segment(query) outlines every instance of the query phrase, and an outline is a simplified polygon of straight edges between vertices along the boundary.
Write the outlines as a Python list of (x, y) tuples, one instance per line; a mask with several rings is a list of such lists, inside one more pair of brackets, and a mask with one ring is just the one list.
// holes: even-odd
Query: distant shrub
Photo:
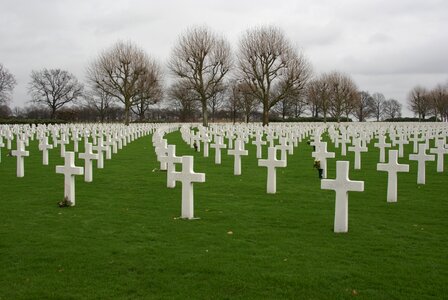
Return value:
[[(385, 122), (419, 122), (419, 119), (414, 117), (399, 117), (401, 118), (388, 119), (382, 120)], [(440, 122), (441, 120), (433, 116), (433, 117), (428, 118), (423, 120), (420, 120), (420, 122)]]
[[(293, 118), (289, 118), (284, 120), (280, 118), (276, 118), (274, 117), (269, 119), (270, 122), (324, 122), (324, 118), (322, 117), (305, 117)], [(352, 118), (340, 117), (339, 122), (352, 122)], [(327, 117), (325, 122), (338, 122), (338, 121), (337, 118)]]
[(68, 121), (56, 119), (27, 119), (13, 118), (9, 118), (7, 119), (0, 119), (0, 124), (30, 124), (28, 125), (37, 124), (46, 124), (44, 125), (53, 124), (64, 124), (68, 123)]

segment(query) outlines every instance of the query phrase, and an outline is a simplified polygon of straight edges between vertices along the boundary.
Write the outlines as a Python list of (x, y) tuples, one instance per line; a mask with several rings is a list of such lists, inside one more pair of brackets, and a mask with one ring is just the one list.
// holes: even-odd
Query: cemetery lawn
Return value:
[[(174, 189), (166, 189), (166, 173), (154, 170), (158, 167), (150, 135), (136, 140), (105, 162), (105, 169), (94, 169), (93, 183), (85, 183), (82, 175), (76, 178), (76, 207), (59, 209), (56, 204), (63, 199), (63, 175), (55, 173), (55, 165), (63, 165), (58, 149), (49, 151), (50, 166), (43, 166), (36, 140), (29, 143), (30, 157), (25, 158), (25, 178), (16, 178), (16, 160), (3, 147), (0, 168), (0, 299), (278, 299), (282, 298), (307, 299), (346, 299), (357, 297), (364, 299), (440, 299), (448, 296), (448, 166), (445, 161), (445, 173), (436, 173), (436, 162), (427, 162), (426, 185), (416, 185), (417, 162), (400, 159), (400, 163), (410, 163), (410, 173), (398, 173), (398, 203), (386, 203), (387, 172), (376, 172), (379, 153), (371, 142), (368, 153), (362, 153), (362, 170), (353, 170), (353, 153), (341, 160), (350, 160), (350, 179), (365, 181), (365, 192), (350, 192), (349, 197), (349, 233), (333, 234), (335, 192), (321, 189), (311, 154), (312, 148), (303, 141), (288, 159), (288, 167), (277, 171), (277, 195), (266, 195), (266, 168), (258, 167), (253, 145), (246, 145), (250, 155), (242, 158), (242, 176), (233, 176), (233, 157), (223, 153), (221, 166), (214, 165), (214, 150), (210, 148), (210, 158), (203, 158), (202, 153), (196, 153), (181, 140), (179, 132), (166, 135), (170, 144), (177, 144), (177, 155), (195, 155), (194, 171), (206, 173), (206, 183), (194, 184), (195, 215), (201, 219), (189, 221), (179, 219), (181, 204), (181, 183)], [(328, 177), (335, 178), (335, 159), (330, 159)], [(407, 144), (406, 158), (413, 148)], [(340, 149), (336, 149), (337, 159), (341, 159)], [(77, 159), (77, 165), (82, 166), (84, 161)]]

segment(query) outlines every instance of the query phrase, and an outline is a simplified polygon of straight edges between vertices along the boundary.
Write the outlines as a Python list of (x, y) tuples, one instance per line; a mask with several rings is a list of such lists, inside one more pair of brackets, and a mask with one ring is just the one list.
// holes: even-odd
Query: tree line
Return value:
[[(250, 29), (243, 33), (234, 53), (226, 38), (215, 33), (208, 26), (190, 28), (181, 34), (171, 51), (167, 64), (170, 77), (167, 81), (161, 64), (132, 42), (118, 42), (95, 57), (86, 69), (86, 82), (82, 83), (69, 71), (58, 69), (32, 70), (28, 87), (31, 106), (11, 112), (7, 106), (16, 83), (15, 77), (0, 63), (0, 116), (6, 114), (44, 116), (54, 119), (59, 116), (71, 117), (76, 120), (116, 121), (123, 120), (127, 125), (132, 120), (196, 121), (201, 120), (205, 127), (210, 121), (227, 120), (249, 122), (255, 120), (267, 124), (272, 117), (283, 120), (298, 118), (304, 115), (323, 118), (324, 122), (329, 117), (338, 121), (352, 116), (361, 121), (372, 118), (378, 121), (401, 117), (402, 105), (395, 99), (386, 99), (383, 94), (360, 91), (350, 75), (337, 71), (321, 74), (314, 74), (310, 63), (303, 53), (295, 48), (282, 30), (274, 26), (267, 26)], [(448, 120), (448, 84), (438, 84), (432, 91), (419, 86), (411, 90), (408, 97), (409, 108), (421, 121), (431, 116), (441, 120)]]

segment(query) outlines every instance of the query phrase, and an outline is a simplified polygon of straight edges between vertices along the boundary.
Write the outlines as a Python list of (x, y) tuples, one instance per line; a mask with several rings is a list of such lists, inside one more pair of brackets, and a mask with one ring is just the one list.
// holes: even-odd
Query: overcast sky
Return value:
[[(437, 84), (448, 82), (448, 0), (286, 0), (145, 0), (139, 1), (86, 0), (0, 0), (0, 62), (15, 75), (18, 82), (11, 107), (25, 105), (28, 100), (27, 87), (31, 70), (46, 68), (60, 68), (70, 71), (84, 82), (86, 65), (100, 52), (119, 40), (129, 40), (139, 45), (152, 56), (165, 64), (171, 49), (180, 34), (193, 25), (207, 25), (228, 38), (235, 51), (240, 36), (246, 29), (260, 25), (275, 25), (281, 27), (294, 45), (304, 53), (312, 63), (315, 74), (336, 70), (350, 74), (361, 90), (383, 93), (387, 99), (395, 98), (405, 105), (409, 89), (418, 84), (431, 88)], [(405, 108), (404, 115), (410, 115)]]

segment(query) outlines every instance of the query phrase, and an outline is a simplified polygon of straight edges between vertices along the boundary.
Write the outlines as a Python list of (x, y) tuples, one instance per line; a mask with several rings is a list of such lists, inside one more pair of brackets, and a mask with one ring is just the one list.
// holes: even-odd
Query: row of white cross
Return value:
[[(259, 166), (267, 168), (267, 193), (276, 193), (276, 168), (287, 167), (287, 154), (293, 154), (294, 149), (303, 138), (310, 137), (315, 150), (312, 155), (320, 164), (323, 171), (322, 189), (331, 189), (336, 191), (335, 232), (346, 232), (348, 228), (348, 191), (364, 191), (364, 184), (360, 181), (351, 181), (348, 176), (349, 162), (337, 161), (336, 180), (327, 179), (327, 159), (335, 157), (335, 153), (327, 152), (327, 143), (321, 141), (322, 134), (328, 133), (336, 148), (340, 147), (342, 156), (346, 155), (347, 145), (353, 144), (347, 148), (355, 153), (354, 168), (361, 169), (361, 152), (367, 152), (367, 145), (375, 136), (379, 141), (374, 145), (380, 149), (380, 155), (376, 170), (388, 172), (387, 202), (397, 202), (397, 172), (409, 172), (409, 165), (399, 164), (397, 159), (404, 156), (403, 146), (411, 141), (414, 143), (414, 154), (409, 154), (409, 159), (418, 162), (417, 184), (425, 184), (425, 172), (426, 161), (435, 161), (435, 156), (426, 154), (431, 140), (435, 140), (435, 148), (430, 149), (431, 153), (437, 155), (437, 172), (443, 172), (444, 164), (444, 156), (448, 151), (446, 144), (448, 133), (447, 126), (424, 126), (419, 129), (412, 126), (397, 126), (390, 125), (386, 130), (384, 126), (349, 126), (313, 124), (302, 127), (283, 125), (264, 128), (256, 125), (234, 126), (228, 125), (220, 126), (214, 125), (209, 128), (198, 126), (197, 132), (188, 125), (181, 126), (182, 138), (193, 147), (203, 148), (204, 157), (209, 157), (209, 146), (215, 149), (215, 164), (221, 164), (221, 150), (229, 147), (227, 153), (234, 157), (234, 175), (241, 175), (241, 157), (249, 155), (244, 145), (253, 137), (252, 144), (256, 146), (256, 154)], [(176, 180), (182, 182), (182, 218), (194, 219), (193, 182), (205, 182), (205, 174), (193, 172), (193, 156), (176, 157), (175, 145), (168, 145), (163, 135), (179, 129), (179, 125), (160, 125), (150, 124), (126, 127), (121, 126), (103, 127), (91, 126), (68, 126), (30, 127), (26, 128), (18, 126), (8, 127), (0, 127), (0, 149), (5, 146), (10, 150), (12, 139), (17, 138), (17, 148), (10, 153), (17, 158), (17, 177), (24, 177), (24, 159), (30, 153), (24, 148), (35, 135), (39, 140), (39, 149), (42, 153), (42, 163), (48, 166), (48, 150), (60, 146), (61, 156), (65, 158), (64, 166), (56, 166), (56, 172), (64, 175), (64, 196), (75, 205), (75, 175), (84, 175), (84, 181), (89, 182), (93, 181), (92, 161), (97, 160), (97, 168), (104, 168), (104, 152), (107, 159), (111, 159), (111, 155), (137, 137), (154, 132), (153, 143), (162, 170), (167, 170), (167, 187), (174, 188)], [(85, 152), (79, 154), (79, 158), (84, 160), (84, 167), (75, 166), (75, 154), (78, 150), (78, 143), (84, 138)], [(385, 163), (386, 149), (393, 145), (398, 146), (398, 150), (389, 150), (389, 162)], [(262, 159), (262, 147), (268, 144), (267, 158)], [(66, 151), (66, 145), (73, 141), (74, 152)], [(176, 172), (175, 163), (182, 163), (182, 172)], [(54, 144), (49, 144), (48, 139), (51, 134)], [(385, 142), (387, 133), (392, 143)], [(281, 158), (277, 160), (277, 151), (281, 151)], [(223, 141), (228, 138), (228, 145)], [(3, 139), (7, 141), (6, 146)]]
[[(194, 219), (193, 182), (205, 182), (205, 174), (193, 172), (193, 156), (175, 157), (175, 145), (167, 145), (166, 139), (163, 139), (164, 131), (160, 130), (153, 140), (161, 165), (167, 163), (167, 186), (173, 188), (176, 180), (182, 182), (182, 218)], [(364, 191), (364, 181), (353, 181), (349, 179), (349, 161), (337, 161), (335, 180), (323, 179), (320, 185), (322, 189), (336, 190), (336, 202), (334, 232), (348, 232), (348, 191)], [(292, 154), (294, 142), (279, 135), (280, 145), (274, 145), (274, 139), (272, 135), (264, 142), (262, 133), (257, 132), (253, 142), (257, 149), (258, 166), (267, 167), (267, 193), (276, 193), (276, 168), (287, 166), (287, 153)], [(409, 165), (398, 164), (398, 158), (403, 156), (403, 146), (407, 141), (399, 137), (394, 144), (399, 146), (398, 150), (389, 150), (389, 162), (385, 163), (385, 149), (391, 145), (385, 142), (385, 135), (378, 135), (378, 142), (374, 145), (380, 149), (380, 161), (377, 165), (377, 171), (384, 171), (388, 173), (387, 202), (397, 202), (397, 172), (409, 172)], [(183, 139), (192, 146), (196, 145), (199, 150), (202, 142), (204, 157), (209, 157), (208, 145), (211, 141), (208, 131), (199, 125), (198, 135), (188, 126), (182, 126), (181, 131)], [(314, 140), (311, 144), (316, 148), (312, 155), (315, 159), (320, 161), (323, 172), (323, 178), (327, 177), (326, 172), (327, 168), (326, 159), (335, 157), (335, 153), (327, 152), (327, 143), (320, 140), (322, 129), (307, 131), (316, 134), (311, 136)], [(429, 141), (423, 144), (418, 144), (418, 154), (409, 154), (409, 159), (418, 161), (418, 170), (417, 183), (425, 184), (425, 162), (435, 160), (435, 156), (426, 154)], [(234, 143), (234, 148), (228, 150), (228, 154), (234, 156), (234, 175), (241, 175), (241, 156), (248, 155), (248, 151), (244, 149), (245, 137), (240, 136), (234, 141), (230, 136), (229, 146)], [(355, 169), (361, 169), (361, 153), (368, 151), (366, 138), (353, 138), (354, 145), (347, 149), (355, 153)], [(443, 157), (448, 151), (444, 139), (436, 139), (436, 148), (430, 149), (431, 153), (437, 154), (438, 159), (437, 172), (443, 172)], [(228, 146), (222, 141), (227, 134), (219, 135), (222, 131), (214, 135), (215, 142), (209, 146), (215, 149), (215, 164), (221, 164), (221, 150)], [(269, 142), (267, 159), (261, 159), (262, 147)], [(340, 143), (342, 150), (341, 155), (345, 155), (346, 140), (342, 139)], [(182, 172), (175, 172), (174, 163), (182, 163)], [(277, 160), (277, 150), (282, 150), (282, 158)], [(447, 135), (445, 130), (442, 135)]]
[[(84, 175), (84, 182), (93, 182), (93, 161), (96, 160), (98, 169), (104, 168), (104, 153), (107, 159), (112, 159), (112, 153), (116, 153), (130, 142), (139, 137), (153, 132), (157, 125), (152, 124), (144, 126), (136, 125), (127, 127), (121, 126), (115, 126), (106, 133), (102, 130), (91, 126), (87, 127), (80, 125), (73, 128), (67, 127), (54, 127), (51, 129), (44, 127), (33, 128), (34, 132), (30, 133), (33, 129), (14, 127), (17, 133), (11, 134), (12, 129), (6, 126), (6, 134), (4, 126), (0, 132), (0, 149), (6, 145), (3, 142), (3, 136), (9, 137), (8, 141), (12, 140), (11, 136), (16, 136), (17, 145), (17, 149), (11, 151), (11, 155), (16, 157), (17, 165), (17, 177), (25, 177), (24, 162), (24, 158), (29, 156), (29, 151), (25, 150), (25, 144), (29, 144), (29, 138), (34, 139), (35, 133), (39, 139), (39, 150), (42, 151), (42, 161), (43, 165), (49, 165), (49, 150), (60, 145), (61, 151), (61, 157), (64, 157), (64, 165), (60, 166), (56, 166), (56, 173), (64, 175), (64, 198), (70, 201), (71, 205), (75, 206), (75, 175)], [(83, 136), (84, 140), (84, 153), (79, 153), (79, 158), (84, 160), (84, 167), (79, 167), (75, 165), (75, 154), (78, 150), (78, 142), (82, 140), (78, 135), (79, 132), (84, 132)], [(72, 129), (72, 140), (74, 143), (74, 151), (67, 151), (65, 146), (71, 142), (69, 136)], [(53, 144), (49, 144), (47, 133), (52, 132)], [(60, 130), (61, 140), (57, 139)], [(88, 141), (92, 138), (93, 144)], [(0, 153), (0, 162), (1, 160), (1, 151)], [(117, 138), (110, 138), (114, 136)]]

